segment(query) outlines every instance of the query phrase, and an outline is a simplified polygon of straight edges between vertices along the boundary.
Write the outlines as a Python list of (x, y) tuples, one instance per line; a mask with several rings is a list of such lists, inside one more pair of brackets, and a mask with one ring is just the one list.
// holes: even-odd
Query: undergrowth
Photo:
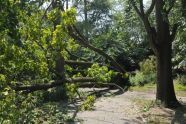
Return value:
[(86, 99), (80, 107), (80, 110), (84, 110), (82, 111), (87, 110), (93, 110), (94, 105), (96, 98), (94, 95), (90, 95), (89, 97), (88, 95)]
[(150, 110), (151, 108), (155, 106), (156, 102), (153, 100), (148, 100), (136, 98), (134, 99), (133, 100), (133, 101), (136, 105), (140, 107), (140, 111), (142, 112), (146, 112)]

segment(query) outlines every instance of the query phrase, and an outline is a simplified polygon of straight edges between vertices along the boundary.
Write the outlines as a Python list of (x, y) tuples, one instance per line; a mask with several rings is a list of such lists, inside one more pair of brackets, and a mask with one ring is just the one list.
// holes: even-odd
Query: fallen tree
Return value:
[(70, 83), (85, 82), (96, 82), (96, 80), (97, 79), (88, 77), (85, 77), (81, 78), (68, 78), (60, 80), (51, 81), (50, 83), (44, 84), (38, 84), (26, 86), (17, 86), (13, 88), (15, 91), (26, 91), (31, 92), (39, 90), (47, 90), (47, 89), (63, 85), (65, 83)]
[(119, 89), (124, 92), (124, 89), (118, 85), (114, 83), (102, 83), (98, 82), (95, 78), (87, 77), (81, 77), (77, 78), (69, 78), (61, 80), (50, 81), (50, 83), (44, 84), (39, 84), (24, 86), (17, 86), (12, 88), (16, 91), (24, 91), (28, 93), (28, 92), (32, 92), (40, 90), (46, 90), (50, 88), (52, 88), (63, 85), (65, 83), (77, 83), (79, 87), (90, 87), (88, 88), (95, 87), (103, 87), (114, 86), (118, 88)]
[(71, 25), (73, 26), (69, 26), (67, 27), (68, 33), (75, 41), (77, 41), (78, 44), (91, 50), (95, 52), (104, 57), (111, 62), (112, 66), (115, 66), (113, 67), (117, 68), (118, 71), (122, 73), (126, 73), (126, 71), (122, 65), (121, 65), (115, 60), (110, 56), (100, 49), (97, 48), (91, 45), (87, 39), (87, 38), (84, 37), (79, 31), (76, 27), (75, 25)]
[[(120, 65), (117, 61), (107, 54), (102, 50), (91, 45), (87, 38), (82, 34), (80, 32), (76, 27), (74, 24), (70, 24), (72, 25), (67, 25), (66, 27), (66, 31), (68, 34), (70, 36), (80, 45), (83, 47), (87, 48), (97, 53), (102, 56), (109, 61), (110, 61), (111, 65), (115, 67), (117, 70), (118, 71), (122, 73), (126, 73), (127, 72), (122, 65)], [(65, 12), (64, 5), (63, 3), (57, 3), (60, 5), (56, 6), (55, 5), (51, 8), (58, 8), (63, 12)], [(43, 16), (42, 19), (43, 20), (46, 15), (48, 10), (52, 4), (57, 4), (56, 1), (51, 1), (51, 2), (45, 11)], [(66, 51), (69, 53), (71, 53), (68, 50)]]
[[(70, 65), (68, 66), (73, 66), (76, 65), (78, 66), (89, 67), (91, 66), (96, 63), (92, 62), (80, 61), (69, 60), (65, 60), (65, 64)], [(100, 66), (108, 66), (106, 64), (98, 63)]]
[(95, 63), (91, 62), (80, 61), (66, 60), (65, 59), (65, 64), (72, 66), (74, 65), (83, 66), (89, 67), (93, 64)]

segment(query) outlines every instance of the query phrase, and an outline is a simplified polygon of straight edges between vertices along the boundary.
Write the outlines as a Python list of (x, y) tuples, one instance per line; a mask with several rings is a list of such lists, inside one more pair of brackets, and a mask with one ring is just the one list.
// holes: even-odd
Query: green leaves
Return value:
[(96, 99), (97, 98), (93, 95), (89, 95), (91, 96), (87, 96), (86, 100), (84, 102), (81, 106), (81, 110), (92, 110), (93, 108), (94, 103)]
[(87, 76), (89, 77), (93, 77), (97, 79), (98, 81), (103, 82), (108, 82), (112, 79), (110, 78), (118, 73), (111, 70), (107, 70), (109, 69), (105, 66), (99, 66), (99, 64), (94, 64), (90, 67), (92, 68), (88, 68), (87, 73), (88, 73)]
[(62, 24), (63, 24), (67, 26), (75, 24), (76, 20), (76, 9), (74, 8), (70, 8), (72, 9), (69, 9), (64, 12), (62, 12)]
[(156, 83), (154, 82), (156, 79), (156, 61), (154, 56), (150, 56), (149, 58), (144, 60), (141, 62), (140, 63), (140, 71), (136, 71), (135, 74), (136, 75), (131, 75), (130, 78), (129, 78), (132, 85), (138, 85), (142, 86), (147, 83)]
[(1, 83), (6, 81), (6, 79), (5, 75), (1, 74), (0, 75), (0, 81)]
[(60, 9), (56, 8), (55, 8), (51, 10), (47, 15), (48, 20), (52, 22), (54, 22), (60, 18), (61, 17), (61, 13)]
[(70, 38), (67, 43), (66, 49), (67, 47), (67, 49), (72, 51), (73, 52), (77, 51), (78, 49), (79, 47), (80, 49), (80, 45), (75, 42), (74, 39), (72, 39)]

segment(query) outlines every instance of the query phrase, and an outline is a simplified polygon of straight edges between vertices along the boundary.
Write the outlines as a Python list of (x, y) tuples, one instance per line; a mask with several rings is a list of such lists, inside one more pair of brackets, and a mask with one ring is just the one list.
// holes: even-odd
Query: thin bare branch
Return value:
[(168, 15), (174, 6), (176, 1), (176, 0), (173, 0), (171, 3), (171, 4), (167, 10), (166, 12)]
[[(133, 1), (135, 0), (133, 0), (131, 1), (134, 8), (134, 9), (141, 19), (144, 25), (146, 30), (149, 37), (150, 44), (155, 54), (156, 52), (156, 50), (157, 46), (155, 40), (156, 42), (156, 32), (155, 28), (152, 28), (150, 23), (148, 19), (148, 16), (146, 15), (150, 14), (154, 7), (155, 3), (154, 4), (155, 0), (152, 1), (152, 3), (151, 7), (146, 11), (149, 11), (145, 13), (147, 14), (144, 13), (143, 6), (143, 0), (140, 0), (140, 10), (138, 9), (135, 2)], [(140, 11), (141, 9), (141, 13)]]
[(67, 49), (64, 50), (67, 51), (68, 54), (72, 57), (80, 60), (87, 61), (87, 59), (85, 59), (77, 55), (72, 53)]
[(152, 0), (151, 4), (149, 8), (146, 12), (145, 15), (148, 17), (152, 12), (154, 8), (156, 1), (157, 0)]
[(69, 6), (68, 2), (70, 1), (66, 0), (66, 11), (68, 8), (68, 4)]
[(173, 42), (175, 38), (177, 30), (179, 26), (177, 23), (173, 25), (171, 36), (171, 41)]
[(122, 67), (124, 66), (122, 66), (118, 63), (111, 57), (103, 51), (102, 50), (95, 47), (90, 44), (89, 43), (89, 42), (79, 31), (74, 24), (73, 26), (72, 26), (68, 26), (67, 29), (68, 27), (68, 32), (70, 36), (76, 40), (80, 45), (88, 48), (91, 50), (92, 50), (97, 53), (101, 55), (111, 62), (112, 65), (116, 68), (117, 68), (117, 71), (124, 73), (127, 71)]
[(141, 18), (142, 18), (142, 14), (136, 5), (137, 4), (133, 1), (135, 0), (131, 0), (132, 5), (134, 8), (134, 9), (136, 12), (140, 17)]
[[(67, 60), (65, 60), (65, 64), (66, 64), (70, 66), (75, 66), (73, 65), (80, 66), (89, 67), (93, 65), (95, 62), (91, 62), (81, 61)], [(108, 65), (100, 63), (96, 63), (100, 66), (108, 66)]]
[(41, 19), (43, 20), (45, 17), (49, 8), (51, 7), (54, 1), (55, 0), (52, 0), (48, 7), (46, 9)]
[(143, 0), (139, 0), (140, 6), (140, 10), (142, 15), (144, 15), (144, 11)]
[(82, 66), (82, 65), (90, 67), (90, 66), (94, 64), (95, 63), (91, 62), (80, 61), (66, 60), (65, 59), (65, 64), (70, 65), (78, 65)]

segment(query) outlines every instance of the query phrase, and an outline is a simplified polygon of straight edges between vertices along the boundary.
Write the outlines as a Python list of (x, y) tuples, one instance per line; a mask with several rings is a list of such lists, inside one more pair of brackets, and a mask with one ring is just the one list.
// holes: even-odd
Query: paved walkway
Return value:
[[(102, 97), (97, 100), (96, 99), (94, 110), (92, 111), (84, 111), (78, 112), (76, 118), (81, 119), (83, 124), (143, 124), (147, 121), (141, 116), (143, 116), (141, 111), (138, 105), (135, 105), (133, 100), (137, 98), (138, 99), (145, 99), (154, 100), (155, 98), (155, 93), (134, 92), (129, 91), (125, 93), (120, 95), (108, 97)], [(186, 98), (182, 98), (182, 101), (186, 101)], [(172, 113), (174, 112), (172, 111), (171, 111)]]
[[(140, 114), (140, 110), (139, 107), (132, 102), (132, 98), (136, 97), (143, 98), (144, 98), (146, 94), (133, 92), (127, 92), (123, 94), (115, 96), (107, 97), (102, 97), (96, 101), (95, 106), (93, 111), (85, 111), (79, 112), (76, 117), (83, 120), (83, 124), (131, 124), (140, 124), (144, 123), (142, 118)], [(153, 94), (152, 94), (153, 96), (155, 95)], [(146, 97), (147, 98), (150, 96)]]

